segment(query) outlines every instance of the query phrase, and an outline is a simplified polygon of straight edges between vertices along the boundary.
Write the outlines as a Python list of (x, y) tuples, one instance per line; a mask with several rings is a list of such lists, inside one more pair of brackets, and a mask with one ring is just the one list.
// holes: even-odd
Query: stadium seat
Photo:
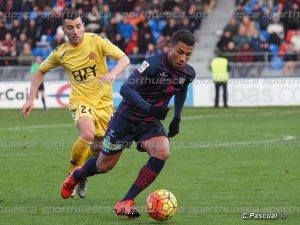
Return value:
[(265, 3), (263, 3), (262, 6), (262, 8), (261, 8), (264, 13), (265, 13), (268, 8), (268, 5)]
[(247, 6), (245, 6), (245, 11), (248, 13), (252, 12), (254, 8), (254, 5), (259, 1), (257, 0), (251, 0)]
[(269, 36), (268, 32), (264, 30), (260, 30), (260, 37), (263, 41), (268, 42), (269, 40)]
[(248, 15), (253, 9), (254, 8), (252, 4), (251, 3), (245, 7), (245, 11), (246, 11)]
[(51, 44), (53, 40), (52, 36), (47, 34), (42, 34), (40, 37), (40, 42), (43, 43)]
[(36, 57), (37, 56), (41, 56), (42, 57), (43, 56), (43, 52), (41, 48), (34, 48), (32, 51), (33, 55)]
[(274, 70), (280, 70), (284, 68), (284, 61), (283, 57), (275, 56), (274, 56), (269, 64), (269, 69)]
[(288, 30), (286, 36), (285, 41), (286, 39), (286, 42), (290, 43), (291, 40), (294, 35), (295, 35), (296, 31), (297, 30)]
[(155, 20), (153, 19), (149, 21), (149, 25), (151, 28), (154, 42), (156, 43), (160, 36), (162, 31), (166, 24), (166, 22), (162, 20)]
[(43, 61), (44, 60), (49, 56), (52, 51), (52, 48), (50, 47), (46, 47), (48, 48), (45, 48), (43, 54), (44, 52), (42, 59), (43, 57)]
[(275, 44), (270, 44), (269, 49), (271, 52), (273, 56), (277, 56), (279, 51), (279, 46)]
[(284, 57), (288, 48), (288, 44), (286, 42), (282, 42), (281, 46), (280, 44), (278, 56), (283, 57)]

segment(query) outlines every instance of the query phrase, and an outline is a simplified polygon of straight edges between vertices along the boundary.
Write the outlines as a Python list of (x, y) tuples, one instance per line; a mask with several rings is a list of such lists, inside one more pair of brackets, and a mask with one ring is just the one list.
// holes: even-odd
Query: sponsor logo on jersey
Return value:
[(142, 63), (137, 70), (140, 72), (138, 73), (142, 73), (150, 66), (148, 62), (147, 61), (143, 61)]
[(92, 78), (96, 77), (97, 73), (96, 75), (97, 68), (96, 65), (91, 66), (87, 67), (77, 70), (73, 71), (71, 71), (74, 78), (76, 82), (86, 81), (89, 77), (93, 77)]

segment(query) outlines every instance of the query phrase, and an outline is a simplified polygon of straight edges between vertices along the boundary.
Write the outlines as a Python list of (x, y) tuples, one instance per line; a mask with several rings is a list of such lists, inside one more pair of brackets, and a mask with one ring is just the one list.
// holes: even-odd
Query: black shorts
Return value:
[(168, 137), (167, 132), (163, 126), (159, 121), (155, 121), (150, 123), (145, 124), (141, 124), (133, 123), (128, 119), (118, 113), (115, 113), (109, 122), (102, 146), (102, 153), (109, 155), (122, 151), (125, 148), (129, 148), (134, 140), (137, 144), (137, 149), (140, 151), (144, 151), (141, 145), (142, 142), (150, 139), (154, 137), (163, 136)]
[(44, 83), (42, 82), (38, 89), (38, 91), (44, 91)]

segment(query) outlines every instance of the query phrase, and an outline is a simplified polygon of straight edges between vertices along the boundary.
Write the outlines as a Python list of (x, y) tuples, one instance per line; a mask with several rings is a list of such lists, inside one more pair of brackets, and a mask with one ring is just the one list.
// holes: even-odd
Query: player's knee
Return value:
[(166, 148), (156, 151), (155, 157), (156, 157), (162, 160), (166, 161), (169, 157), (169, 149)]

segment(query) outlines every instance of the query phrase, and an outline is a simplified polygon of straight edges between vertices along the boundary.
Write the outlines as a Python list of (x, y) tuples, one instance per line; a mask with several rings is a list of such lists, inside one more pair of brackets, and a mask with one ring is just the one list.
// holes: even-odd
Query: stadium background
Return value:
[[(116, 105), (120, 100), (119, 89), (123, 81), (138, 65), (144, 58), (167, 50), (166, 45), (174, 31), (181, 28), (189, 29), (195, 34), (197, 41), (190, 63), (197, 72), (196, 80), (190, 88), (183, 119), (181, 134), (173, 140), (171, 160), (165, 171), (149, 189), (165, 188), (171, 190), (178, 198), (181, 209), (172, 224), (185, 224), (257, 224), (257, 221), (241, 219), (243, 211), (267, 212), (284, 211), (288, 217), (276, 223), (298, 225), (299, 219), (299, 145), (300, 59), (300, 0), (188, 0), (184, 1), (108, 0), (49, 0), (29, 1), (0, 0), (0, 116), (1, 120), (0, 137), (0, 161), (2, 166), (0, 200), (0, 224), (94, 224), (101, 220), (101, 224), (128, 224), (125, 220), (112, 217), (112, 206), (124, 192), (137, 172), (127, 164), (138, 166), (146, 157), (131, 151), (126, 152), (115, 172), (104, 178), (91, 178), (89, 193), (91, 197), (83, 201), (63, 202), (59, 198), (58, 191), (65, 174), (71, 144), (77, 134), (67, 109), (53, 109), (67, 106), (69, 87), (65, 72), (59, 68), (47, 74), (45, 86), (46, 98), (50, 111), (35, 110), (29, 119), (21, 119), (20, 110), (29, 93), (30, 81), (30, 67), (36, 55), (45, 59), (52, 50), (66, 40), (61, 29), (60, 12), (68, 5), (81, 11), (87, 31), (101, 33), (127, 53), (132, 63), (114, 84), (114, 100)], [(229, 83), (229, 109), (213, 109), (214, 89), (209, 69), (210, 60), (221, 51), (230, 61), (231, 73)], [(138, 205), (142, 209), (148, 191), (141, 195)], [(142, 224), (153, 224), (145, 215), (140, 220)], [(124, 184), (117, 181), (124, 179), (123, 168), (127, 171)], [(115, 65), (114, 61), (108, 60), (109, 69)], [(37, 108), (42, 107), (39, 98), (36, 102)], [(171, 114), (165, 122), (166, 127), (171, 118)], [(261, 221), (272, 225), (275, 221)]]
[[(197, 70), (197, 80), (189, 90), (190, 98), (186, 106), (212, 106), (214, 95), (213, 84), (210, 80), (210, 74), (209, 65), (215, 54), (222, 52), (230, 61), (231, 73), (229, 84), (229, 105), (234, 106), (260, 106), (297, 105), (300, 99), (299, 84), (300, 36), (299, 1), (259, 1), (255, 0), (247, 1), (165, 1), (161, 3), (157, 1), (52, 1), (10, 1), (2, 1), (0, 15), (0, 52), (1, 108), (21, 107), (28, 92), (30, 76), (30, 68), (35, 56), (41, 56), (44, 60), (51, 51), (66, 40), (61, 28), (61, 11), (65, 7), (70, 6), (79, 10), (85, 23), (86, 31), (99, 33), (107, 37), (128, 54), (131, 60), (131, 66), (117, 78), (122, 81), (131, 73), (144, 58), (160, 52), (166, 52), (168, 42), (173, 32), (181, 28), (186, 28), (193, 32), (197, 38), (197, 42), (193, 56), (189, 63)], [(59, 92), (63, 87), (67, 78), (66, 73), (60, 68), (48, 74), (45, 80), (54, 82), (46, 83), (46, 96), (50, 107), (61, 107), (60, 100), (65, 101), (69, 92), (66, 89), (61, 97)], [(114, 88), (115, 103), (118, 103), (118, 92), (121, 81), (117, 81)], [(114, 66), (115, 62), (108, 59), (109, 69)], [(15, 83), (8, 83), (4, 81), (18, 81)], [(36, 107), (41, 107), (39, 100)]]

